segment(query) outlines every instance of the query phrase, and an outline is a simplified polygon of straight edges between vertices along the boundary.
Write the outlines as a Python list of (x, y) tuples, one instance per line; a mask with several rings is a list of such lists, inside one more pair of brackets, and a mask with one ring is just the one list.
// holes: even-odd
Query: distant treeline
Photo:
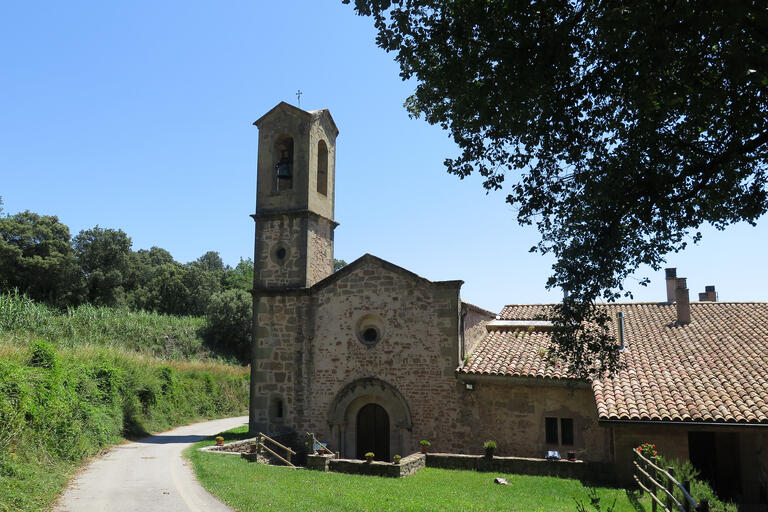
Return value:
[(208, 251), (193, 262), (183, 264), (175, 261), (169, 252), (158, 247), (133, 251), (130, 237), (123, 230), (98, 227), (81, 231), (72, 238), (68, 227), (56, 217), (26, 211), (12, 215), (0, 216), (0, 291), (17, 290), (35, 300), (62, 308), (87, 303), (99, 306), (121, 307), (167, 314), (204, 316), (213, 295), (226, 290), (250, 290), (253, 282), (253, 260), (242, 260), (233, 268), (224, 264), (217, 251)]
[(26, 297), (62, 310), (87, 305), (186, 316), (205, 316), (206, 323), (199, 333), (213, 349), (247, 362), (251, 325), (251, 297), (248, 291), (252, 288), (254, 267), (252, 259), (243, 259), (233, 268), (224, 264), (217, 251), (209, 251), (194, 261), (184, 264), (175, 261), (169, 252), (158, 247), (133, 251), (130, 237), (122, 230), (96, 227), (81, 231), (72, 239), (68, 227), (55, 216), (48, 216), (26, 211), (11, 215), (2, 215), (2, 201), (0, 197), (0, 294)]

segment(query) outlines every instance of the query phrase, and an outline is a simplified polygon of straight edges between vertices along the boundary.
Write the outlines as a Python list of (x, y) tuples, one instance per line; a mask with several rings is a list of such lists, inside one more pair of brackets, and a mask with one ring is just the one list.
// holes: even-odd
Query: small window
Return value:
[(362, 335), (364, 341), (368, 343), (375, 343), (379, 337), (377, 329), (373, 327), (368, 327), (370, 328), (365, 329)]
[(545, 422), (546, 444), (558, 444), (558, 419), (551, 417), (545, 418)]
[(545, 436), (547, 444), (570, 446), (574, 445), (574, 423), (572, 418), (567, 418), (545, 417)]
[(278, 397), (271, 397), (270, 404), (269, 415), (272, 420), (282, 420), (284, 416), (284, 406), (282, 398)]
[(358, 339), (362, 344), (369, 348), (372, 348), (380, 342), (384, 335), (384, 324), (382, 320), (378, 315), (372, 314), (366, 314), (357, 321), (355, 328)]
[(561, 445), (574, 445), (574, 438), (573, 419), (569, 418), (560, 418), (561, 434)]
[(328, 179), (328, 151), (326, 143), (322, 140), (318, 141), (317, 158), (317, 192), (322, 195), (327, 195)]

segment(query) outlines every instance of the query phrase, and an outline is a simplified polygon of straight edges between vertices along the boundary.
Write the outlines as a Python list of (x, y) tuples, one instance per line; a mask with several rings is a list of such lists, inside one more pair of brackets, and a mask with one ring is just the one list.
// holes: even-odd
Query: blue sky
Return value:
[[(256, 172), (257, 128), (250, 124), (280, 101), (296, 104), (296, 90), (303, 91), (301, 106), (306, 109), (329, 108), (338, 126), (336, 177), (336, 257), (352, 261), (367, 251), (433, 280), (463, 279), (463, 299), (496, 311), (505, 303), (553, 302), (561, 293), (543, 289), (553, 260), (527, 251), (538, 239), (534, 229), (517, 227), (514, 211), (504, 202), (504, 191), (486, 195), (476, 177), (461, 180), (446, 173), (442, 161), (458, 152), (447, 133), (422, 121), (409, 119), (402, 105), (414, 84), (401, 81), (394, 58), (376, 47), (371, 19), (357, 17), (351, 7), (338, 1), (224, 2), (4, 2), (0, 14), (0, 191), (6, 214), (26, 210), (57, 216), (75, 233), (96, 226), (124, 229), (133, 240), (133, 248), (165, 247), (178, 261), (189, 262), (209, 250), (219, 251), (227, 264), (252, 255)], [(707, 228), (702, 243), (668, 259), (688, 281), (693, 297), (708, 284), (716, 284), (721, 300), (768, 300), (767, 231), (764, 218), (757, 228), (738, 224), (721, 233)], [(654, 280), (647, 289), (628, 282), (638, 301), (664, 300), (663, 273), (642, 269), (636, 275)]]

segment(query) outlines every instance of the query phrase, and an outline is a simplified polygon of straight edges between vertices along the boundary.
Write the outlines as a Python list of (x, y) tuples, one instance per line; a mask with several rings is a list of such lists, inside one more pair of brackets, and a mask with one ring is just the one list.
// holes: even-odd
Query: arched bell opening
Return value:
[(317, 192), (322, 195), (327, 195), (328, 179), (328, 149), (325, 141), (321, 140), (318, 142), (317, 155)]
[(282, 135), (277, 140), (275, 144), (274, 155), (275, 156), (273, 189), (276, 193), (282, 190), (289, 190), (293, 188), (294, 156), (294, 143), (293, 138), (287, 135)]

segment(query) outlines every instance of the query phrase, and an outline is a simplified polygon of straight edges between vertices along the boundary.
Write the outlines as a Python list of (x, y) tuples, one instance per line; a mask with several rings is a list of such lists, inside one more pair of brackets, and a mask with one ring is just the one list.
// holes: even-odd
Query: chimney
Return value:
[(667, 302), (671, 303), (675, 302), (676, 298), (676, 290), (675, 292), (677, 286), (676, 281), (676, 268), (665, 268), (666, 278)]
[(686, 278), (676, 278), (676, 288), (675, 292), (676, 296), (677, 323), (682, 325), (689, 324), (691, 320), (691, 313), (689, 297), (689, 293), (686, 282)]
[(699, 293), (699, 301), (704, 301), (717, 302), (717, 294), (715, 290), (715, 285), (709, 285), (705, 287), (705, 293)]

